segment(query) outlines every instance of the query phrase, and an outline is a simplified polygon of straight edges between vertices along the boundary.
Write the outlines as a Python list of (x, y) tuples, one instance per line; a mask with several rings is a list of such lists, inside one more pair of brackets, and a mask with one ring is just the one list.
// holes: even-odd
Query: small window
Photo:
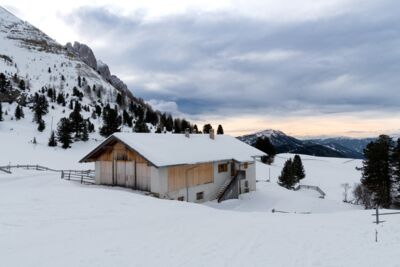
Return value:
[(228, 164), (224, 163), (225, 164), (219, 164), (218, 167), (218, 171), (219, 173), (223, 172), (227, 172), (228, 170)]
[(180, 201), (184, 201), (184, 197), (182, 196), (180, 196), (180, 198), (179, 196), (177, 200)]
[(128, 157), (127, 159), (127, 153), (125, 152), (118, 152), (116, 156), (116, 160), (119, 161), (127, 161)]
[(244, 169), (247, 169), (248, 167), (248, 163), (246, 161), (243, 166), (244, 166)]
[(204, 192), (200, 192), (196, 193), (196, 200), (200, 200), (204, 199)]

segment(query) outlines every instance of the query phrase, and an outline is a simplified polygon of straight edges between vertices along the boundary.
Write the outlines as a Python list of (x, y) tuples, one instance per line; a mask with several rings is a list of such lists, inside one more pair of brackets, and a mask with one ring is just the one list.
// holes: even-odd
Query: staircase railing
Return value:
[(218, 202), (219, 202), (230, 199), (237, 199), (239, 196), (240, 192), (240, 188), (239, 183), (240, 179), (241, 179), (245, 177), (245, 171), (241, 170), (238, 170), (236, 174), (230, 181), (226, 187), (218, 198)]

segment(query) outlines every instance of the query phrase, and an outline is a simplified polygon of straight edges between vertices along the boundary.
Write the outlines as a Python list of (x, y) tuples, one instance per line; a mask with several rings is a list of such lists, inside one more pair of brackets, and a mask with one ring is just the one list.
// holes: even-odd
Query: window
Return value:
[(200, 192), (196, 193), (196, 200), (200, 200), (204, 199), (204, 192)]
[(180, 201), (184, 201), (184, 197), (182, 196), (180, 196), (180, 198), (179, 196), (177, 200)]
[(228, 164), (224, 163), (225, 164), (219, 164), (218, 167), (218, 171), (219, 173), (223, 172), (227, 172), (228, 170)]
[(125, 152), (118, 152), (116, 156), (116, 160), (119, 161), (127, 161), (128, 157), (127, 158), (127, 153)]

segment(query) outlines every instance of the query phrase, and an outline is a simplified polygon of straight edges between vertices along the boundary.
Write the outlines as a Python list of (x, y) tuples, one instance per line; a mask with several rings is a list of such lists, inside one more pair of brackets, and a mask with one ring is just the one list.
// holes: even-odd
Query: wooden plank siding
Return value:
[(98, 179), (101, 184), (115, 185), (124, 186), (132, 188), (136, 187), (137, 189), (146, 191), (150, 190), (151, 168), (150, 163), (148, 162), (136, 152), (130, 150), (122, 143), (117, 142), (108, 146), (93, 159), (96, 161), (96, 175), (100, 179)]
[[(168, 191), (170, 192), (178, 190), (183, 188), (204, 184), (210, 183), (214, 182), (214, 163), (203, 163), (205, 164), (189, 165), (174, 166), (168, 168)], [(187, 176), (187, 185), (186, 182), (186, 174)]]

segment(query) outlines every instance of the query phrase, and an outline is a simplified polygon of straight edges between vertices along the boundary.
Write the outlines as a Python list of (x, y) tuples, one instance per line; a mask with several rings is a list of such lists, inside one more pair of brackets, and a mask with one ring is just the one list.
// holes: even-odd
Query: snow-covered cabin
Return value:
[(122, 186), (149, 192), (158, 197), (193, 202), (202, 202), (216, 199), (221, 200), (232, 198), (237, 198), (239, 194), (256, 190), (256, 159), (264, 155), (262, 151), (258, 150), (235, 138), (227, 135), (215, 135), (213, 131), (209, 134), (163, 134), (141, 133), (114, 133), (79, 162), (95, 162), (95, 168), (96, 174), (95, 179), (97, 184)]

